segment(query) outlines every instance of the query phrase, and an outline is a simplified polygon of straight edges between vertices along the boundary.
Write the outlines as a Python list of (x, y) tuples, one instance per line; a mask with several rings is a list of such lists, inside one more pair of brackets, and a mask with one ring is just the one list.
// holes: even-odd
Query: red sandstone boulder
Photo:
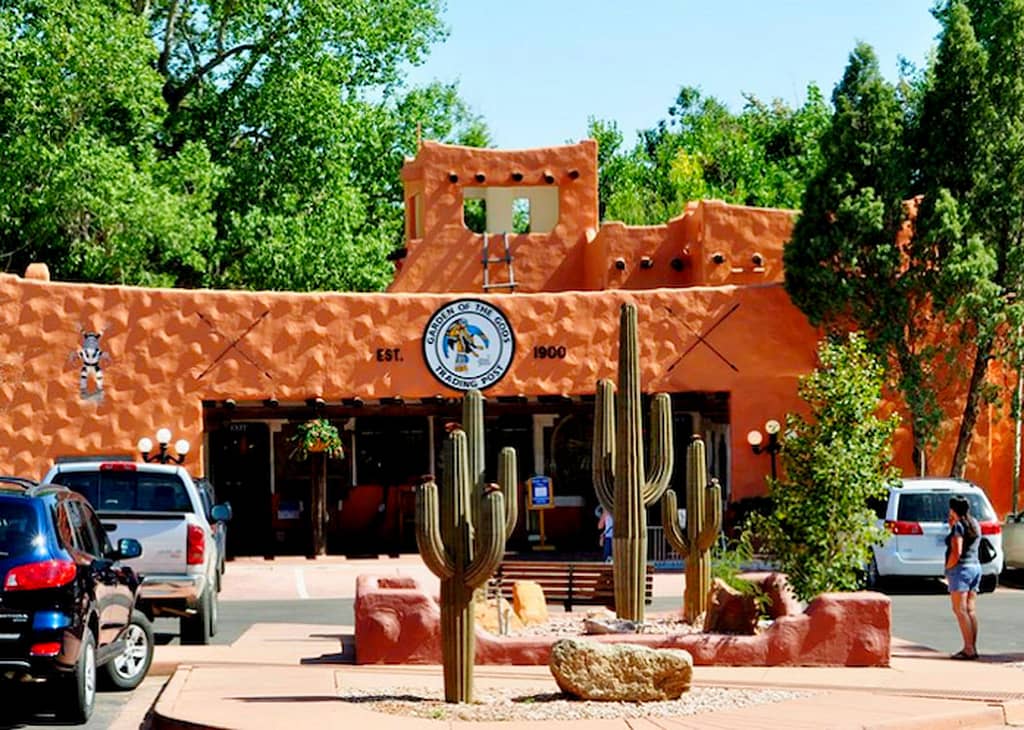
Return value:
[(743, 593), (731, 587), (721, 579), (715, 578), (709, 591), (708, 604), (703, 627), (706, 633), (753, 635), (757, 626), (759, 611), (754, 593)]
[[(823, 666), (889, 666), (890, 657), (891, 601), (886, 595), (874, 592), (824, 594), (814, 599), (802, 613), (780, 616), (767, 630), (752, 636), (698, 633), (661, 635), (649, 634), (595, 636), (590, 641), (603, 644), (624, 643), (687, 650), (692, 656), (694, 665), (774, 666), (779, 665)], [(440, 612), (437, 603), (415, 579), (399, 577), (358, 576), (355, 605), (355, 650), (357, 663), (434, 664), (440, 663)], [(540, 665), (548, 663), (555, 636), (498, 637), (478, 629), (476, 640), (476, 664)]]
[(770, 619), (777, 619), (783, 616), (798, 615), (803, 611), (803, 607), (793, 592), (784, 573), (773, 572), (765, 574), (754, 574), (741, 576), (745, 579), (755, 584), (766, 597), (764, 609)]

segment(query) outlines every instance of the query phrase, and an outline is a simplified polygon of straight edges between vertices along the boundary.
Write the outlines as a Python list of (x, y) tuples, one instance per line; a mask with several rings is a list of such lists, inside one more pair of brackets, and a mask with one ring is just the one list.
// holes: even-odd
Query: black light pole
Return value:
[(176, 454), (172, 455), (168, 449), (172, 436), (171, 431), (166, 428), (162, 428), (157, 431), (156, 435), (159, 451), (153, 455), (153, 441), (147, 437), (141, 438), (137, 445), (143, 459), (146, 463), (175, 464), (182, 464), (191, 448), (188, 441), (180, 438), (174, 445)]
[(782, 446), (778, 436), (781, 427), (777, 420), (772, 419), (765, 422), (764, 429), (768, 438), (765, 444), (763, 434), (758, 430), (751, 430), (747, 435), (747, 441), (755, 454), (768, 453), (770, 457), (770, 472), (772, 480), (777, 478), (776, 464), (776, 457)]

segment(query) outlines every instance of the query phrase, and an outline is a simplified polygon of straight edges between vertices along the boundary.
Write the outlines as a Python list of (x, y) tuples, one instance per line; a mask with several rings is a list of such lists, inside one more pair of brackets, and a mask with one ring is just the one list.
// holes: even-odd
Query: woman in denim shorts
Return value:
[(964, 497), (950, 498), (948, 518), (950, 531), (946, 538), (946, 552), (945, 571), (953, 612), (957, 620), (963, 639), (963, 649), (952, 655), (952, 659), (973, 660), (978, 658), (977, 647), (978, 623), (975, 606), (981, 575), (981, 566), (978, 556), (980, 525), (969, 513), (969, 503)]

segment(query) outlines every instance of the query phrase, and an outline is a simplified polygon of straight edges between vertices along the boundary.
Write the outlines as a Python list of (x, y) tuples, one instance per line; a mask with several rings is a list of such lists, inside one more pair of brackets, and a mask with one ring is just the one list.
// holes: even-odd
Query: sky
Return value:
[(461, 95), (476, 113), (483, 115), (497, 147), (518, 148), (556, 145), (586, 137), (588, 116), (616, 121), (628, 140), (663, 118), (682, 85), (695, 86), (738, 111), (747, 92), (767, 101), (778, 97), (793, 107), (803, 102), (807, 85), (814, 82), (829, 98), (855, 44), (861, 40), (874, 46), (883, 74), (892, 81), (898, 79), (900, 56), (922, 67), (940, 29), (929, 11), (933, 0), (563, 0), (449, 0), (444, 18), (451, 34), (444, 43), (436, 45), (424, 64), (410, 71), (410, 82), (458, 81)]

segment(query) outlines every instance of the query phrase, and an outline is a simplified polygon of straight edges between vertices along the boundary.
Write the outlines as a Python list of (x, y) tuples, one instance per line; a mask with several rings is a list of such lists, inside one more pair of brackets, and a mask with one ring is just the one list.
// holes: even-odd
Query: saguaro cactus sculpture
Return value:
[[(483, 398), (480, 391), (474, 389), (466, 392), (463, 399), (463, 415), (462, 428), (466, 434), (468, 445), (468, 460), (470, 477), (473, 483), (474, 494), (478, 496), (483, 494), (488, 484), (485, 473), (485, 434), (483, 412)], [(505, 514), (504, 519), (504, 535), (506, 541), (510, 537), (518, 519), (518, 483), (517, 458), (515, 450), (510, 447), (504, 447), (499, 454), (498, 483), (504, 495)], [(479, 516), (480, 498), (471, 500), (474, 524), (479, 524)]]
[[(503, 494), (497, 490), (488, 490), (483, 494), (476, 493), (469, 465), (466, 433), (456, 428), (443, 446), (443, 488), (439, 496), (435, 482), (425, 483), (417, 489), (416, 535), (419, 551), (427, 567), (441, 579), (441, 638), (446, 702), (471, 702), (473, 697), (473, 669), (475, 649), (474, 590), (483, 584), (494, 571), (502, 557), (505, 543)], [(474, 510), (481, 515), (481, 524), (475, 528), (473, 520)], [(474, 502), (480, 503), (476, 511), (473, 507)]]
[(613, 549), (616, 612), (619, 618), (636, 621), (644, 620), (647, 540), (646, 508), (658, 500), (667, 487), (673, 466), (671, 404), (669, 396), (663, 393), (655, 394), (652, 405), (650, 436), (650, 468), (645, 477), (643, 447), (636, 305), (623, 304), (620, 315), (619, 371), (618, 397), (611, 381), (602, 379), (597, 384), (593, 453), (593, 480), (598, 498), (604, 508), (614, 514)]
[(708, 596), (711, 584), (711, 549), (721, 528), (722, 515), (721, 504), (721, 491), (716, 479), (708, 485), (705, 446), (699, 436), (694, 436), (688, 450), (686, 497), (687, 501), (686, 533), (679, 526), (676, 493), (670, 490), (666, 491), (661, 499), (662, 519), (665, 535), (671, 545), (686, 560), (686, 577), (684, 597), (684, 619), (691, 624), (707, 610)]

